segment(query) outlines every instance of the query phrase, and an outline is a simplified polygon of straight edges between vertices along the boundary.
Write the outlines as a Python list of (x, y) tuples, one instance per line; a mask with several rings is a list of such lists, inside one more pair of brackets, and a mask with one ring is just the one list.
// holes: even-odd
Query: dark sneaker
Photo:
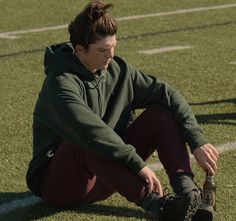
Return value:
[(158, 218), (162, 221), (191, 221), (191, 217), (192, 218), (199, 207), (201, 202), (201, 199), (199, 191), (194, 190), (181, 196), (171, 194), (165, 196), (160, 199), (160, 206), (161, 204), (158, 214), (157, 212)]
[(192, 219), (192, 221), (212, 221), (214, 218), (214, 212), (215, 214), (213, 207), (211, 205), (207, 205), (202, 203), (200, 206), (201, 207), (197, 210)]
[(215, 213), (215, 209), (214, 209), (213, 205), (209, 205), (208, 203), (204, 201), (203, 192), (201, 189), (201, 188), (198, 187), (200, 192), (201, 192), (202, 203), (201, 203), (199, 208), (196, 212), (192, 219), (192, 221), (212, 221), (214, 218)]

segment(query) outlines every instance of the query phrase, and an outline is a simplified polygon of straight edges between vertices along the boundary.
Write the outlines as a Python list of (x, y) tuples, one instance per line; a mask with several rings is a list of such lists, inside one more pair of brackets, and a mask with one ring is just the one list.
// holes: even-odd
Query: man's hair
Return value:
[(82, 45), (84, 48), (88, 49), (90, 44), (95, 43), (105, 37), (112, 36), (116, 34), (117, 30), (117, 23), (115, 19), (108, 14), (107, 15), (107, 10), (113, 6), (112, 4), (105, 4), (99, 0), (94, 0), (86, 6), (82, 12), (77, 15), (73, 21), (69, 24), (68, 29), (70, 36), (70, 41), (75, 49), (75, 47), (78, 44)]

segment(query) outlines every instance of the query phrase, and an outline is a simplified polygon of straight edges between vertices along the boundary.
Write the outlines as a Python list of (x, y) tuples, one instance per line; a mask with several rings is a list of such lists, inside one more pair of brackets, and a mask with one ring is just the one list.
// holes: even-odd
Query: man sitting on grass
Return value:
[[(186, 145), (187, 142), (202, 170), (212, 174), (216, 173), (218, 153), (215, 148), (205, 140), (189, 105), (176, 89), (152, 76), (147, 75), (136, 69), (119, 56), (114, 55), (116, 45), (117, 21), (106, 12), (112, 5), (103, 3), (99, 1), (92, 1), (69, 25), (70, 42), (54, 45), (46, 49), (44, 65), (46, 76), (35, 107), (33, 123), (33, 158), (30, 163), (27, 175), (27, 182), (29, 187), (34, 194), (41, 197), (44, 202), (55, 207), (72, 208), (106, 199), (117, 192), (138, 206), (157, 215), (158, 220), (164, 220), (187, 221), (192, 219), (202, 221), (212, 220), (213, 214), (212, 208), (201, 208), (201, 197), (200, 192), (193, 180), (194, 178)], [(154, 151), (158, 152), (159, 158), (165, 169), (173, 189), (176, 194), (164, 195), (160, 180), (145, 162)], [(134, 120), (130, 119), (134, 109), (146, 109)]]

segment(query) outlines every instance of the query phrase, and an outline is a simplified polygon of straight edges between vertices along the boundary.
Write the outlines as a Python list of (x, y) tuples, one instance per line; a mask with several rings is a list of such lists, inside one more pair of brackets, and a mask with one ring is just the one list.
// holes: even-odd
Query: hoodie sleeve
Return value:
[(208, 142), (203, 138), (202, 131), (198, 124), (189, 104), (187, 102), (185, 98), (174, 88), (168, 84), (159, 80), (155, 77), (149, 76), (130, 67), (129, 67), (132, 74), (134, 87), (134, 104), (135, 108), (143, 108), (152, 105), (161, 105), (167, 108), (174, 116), (178, 124), (181, 129), (184, 140), (188, 143), (192, 152), (196, 148)]
[(45, 109), (47, 116), (47, 123), (59, 134), (66, 139), (68, 139), (76, 143), (81, 147), (89, 151), (100, 155), (106, 158), (113, 159), (123, 164), (129, 168), (135, 173), (137, 173), (146, 165), (145, 163), (136, 152), (134, 146), (125, 144), (121, 138), (94, 113), (82, 99), (78, 85), (72, 77), (64, 76), (62, 75), (49, 80), (45, 84), (42, 93), (44, 93), (45, 101), (45, 105), (41, 105), (48, 107)]

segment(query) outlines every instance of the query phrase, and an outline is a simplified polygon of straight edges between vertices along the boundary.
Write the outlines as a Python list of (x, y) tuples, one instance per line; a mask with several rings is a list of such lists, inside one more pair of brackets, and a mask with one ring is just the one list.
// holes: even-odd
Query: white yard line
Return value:
[(59, 25), (57, 26), (52, 26), (48, 27), (40, 28), (25, 30), (21, 30), (9, 32), (6, 32), (0, 33), (0, 38), (13, 39), (19, 38), (20, 37), (16, 35), (23, 34), (31, 33), (42, 32), (54, 30), (63, 29), (69, 26), (67, 25)]
[[(21, 208), (28, 207), (32, 206), (42, 201), (41, 200), (41, 199), (37, 197), (33, 196), (29, 196), (31, 197), (21, 198), (17, 199), (0, 205), (0, 215), (6, 214), (10, 212), (14, 211)], [(236, 149), (236, 141), (234, 142), (225, 144), (217, 146), (217, 150), (218, 149), (220, 153)], [(159, 163), (154, 163), (156, 164), (149, 164), (149, 167), (153, 169), (154, 170), (160, 170), (164, 167)], [(191, 159), (193, 159), (193, 157), (191, 154)]]
[(204, 11), (209, 10), (214, 10), (225, 9), (229, 8), (236, 7), (236, 4), (226, 4), (224, 5), (220, 5), (205, 7), (194, 8), (178, 10), (174, 11), (167, 12), (155, 13), (141, 15), (129, 16), (124, 17), (116, 19), (119, 21), (130, 20), (145, 18), (152, 17), (156, 17), (172, 15), (188, 13)]
[[(227, 4), (223, 5), (219, 5), (206, 7), (192, 8), (188, 9), (184, 9), (173, 11), (157, 13), (146, 14), (140, 15), (129, 16), (121, 17), (117, 18), (117, 21), (123, 21), (139, 19), (153, 17), (167, 16), (172, 15), (188, 13), (205, 11), (212, 10), (217, 10), (231, 8), (236, 7), (236, 4)], [(15, 39), (20, 37), (17, 35), (31, 33), (48, 31), (52, 30), (63, 29), (68, 27), (68, 24), (65, 25), (61, 25), (48, 27), (40, 28), (25, 30), (21, 30), (9, 32), (4, 32), (0, 33), (0, 38), (11, 39)]]
[(232, 61), (234, 62), (230, 62), (230, 64), (235, 65), (236, 65), (236, 61)]
[(149, 55), (158, 53), (169, 52), (173, 51), (182, 50), (190, 49), (193, 47), (191, 46), (168, 46), (170, 47), (156, 48), (147, 50), (137, 51), (141, 54), (145, 54)]
[[(236, 140), (235, 142), (223, 144), (216, 147), (220, 154), (221, 153), (229, 151), (234, 150), (236, 149)], [(155, 163), (147, 165), (153, 170), (159, 170), (163, 168), (162, 164), (160, 163)], [(194, 157), (191, 153), (190, 156), (191, 160), (194, 160)]]

